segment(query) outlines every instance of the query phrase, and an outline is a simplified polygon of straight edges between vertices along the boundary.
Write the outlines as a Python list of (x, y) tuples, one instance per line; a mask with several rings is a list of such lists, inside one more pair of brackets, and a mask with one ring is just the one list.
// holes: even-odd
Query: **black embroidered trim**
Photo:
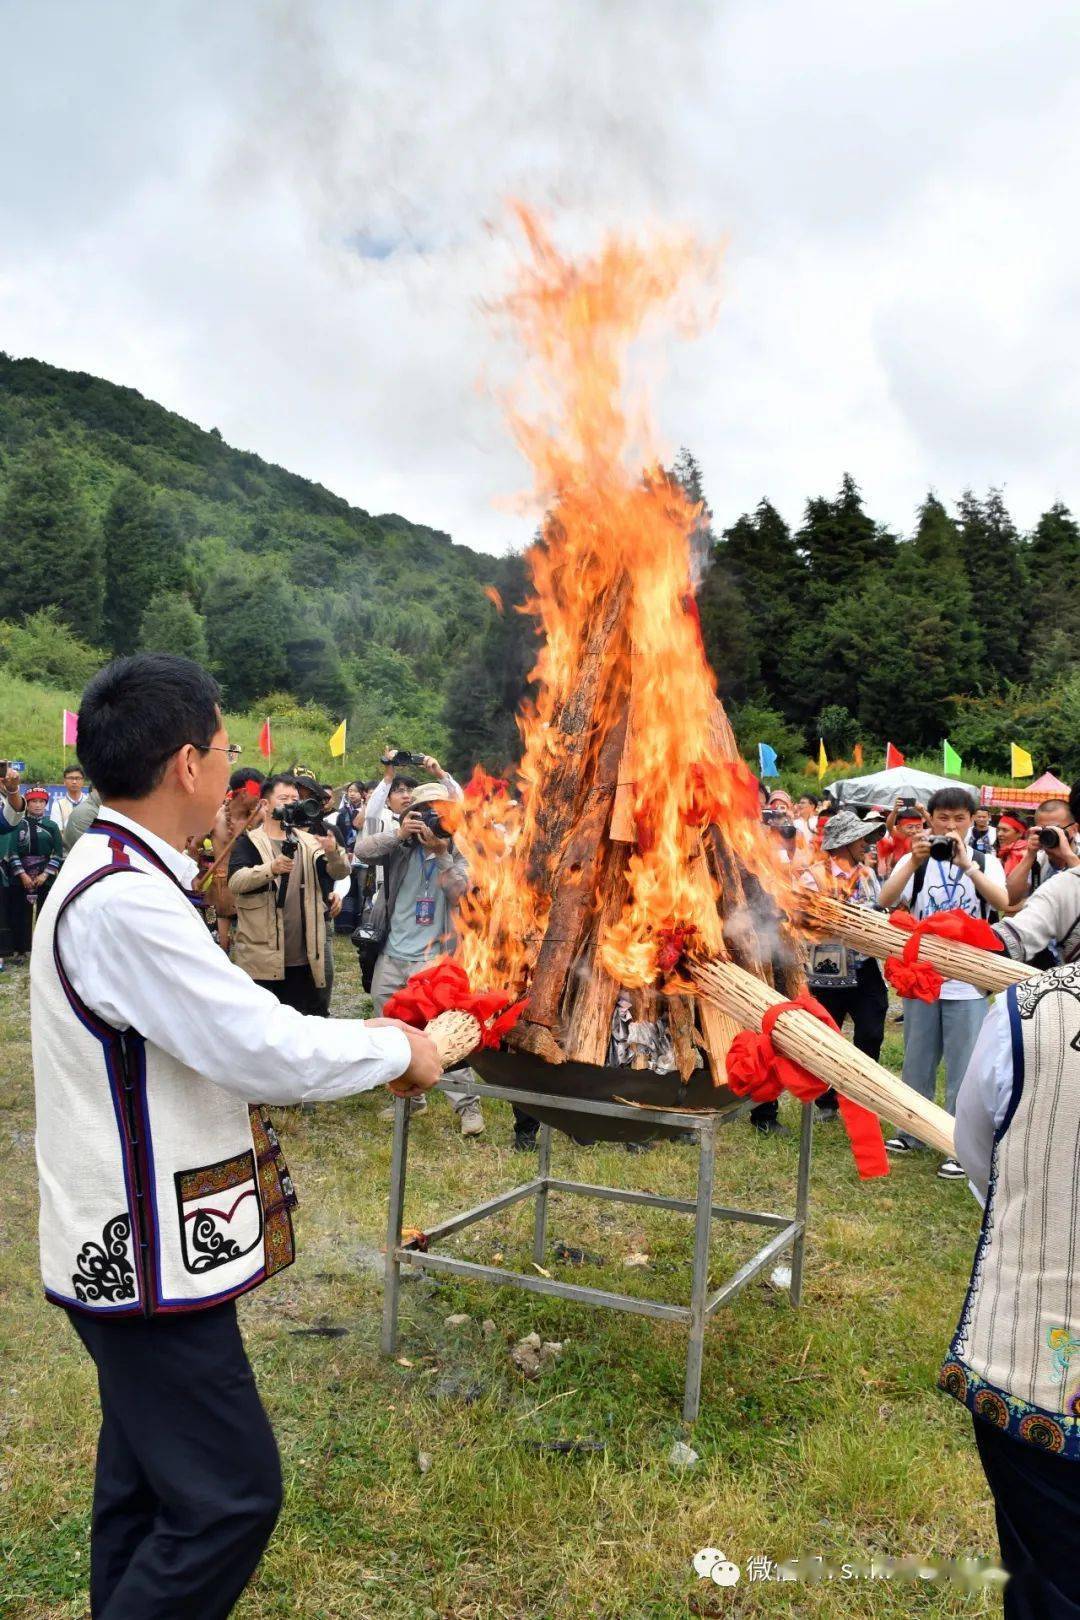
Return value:
[(103, 1228), (101, 1244), (90, 1240), (84, 1244), (77, 1257), (78, 1270), (71, 1277), (76, 1298), (83, 1303), (135, 1299), (135, 1270), (128, 1257), (131, 1228), (130, 1217), (125, 1213), (111, 1219)]
[(1080, 1001), (1080, 962), (1060, 965), (1016, 986), (1016, 1002), (1020, 1018), (1026, 1021), (1032, 1018), (1040, 1002), (1046, 995), (1056, 991), (1062, 991)]
[(217, 1228), (213, 1216), (200, 1209), (193, 1218), (187, 1235), (192, 1254), (188, 1269), (197, 1274), (211, 1269), (228, 1261), (241, 1257), (243, 1251), (236, 1240), (221, 1233)]

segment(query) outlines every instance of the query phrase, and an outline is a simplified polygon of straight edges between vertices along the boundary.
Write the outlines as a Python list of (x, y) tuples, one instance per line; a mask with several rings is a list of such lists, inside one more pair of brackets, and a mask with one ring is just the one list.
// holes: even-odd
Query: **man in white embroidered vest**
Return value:
[(962, 1316), (938, 1383), (971, 1410), (979, 1455), (994, 1498), (1003, 1565), (1011, 1576), (1005, 1590), (1005, 1614), (1012, 1620), (1076, 1620), (1080, 1613), (1080, 1167), (1080, 965), (1068, 963), (1011, 989), (999, 1000), (983, 1024), (956, 1102), (956, 1153), (986, 1209)]
[(188, 837), (205, 835), (224, 796), (233, 754), (221, 718), (218, 686), (195, 663), (168, 655), (142, 655), (115, 661), (91, 680), (80, 705), (78, 753), (103, 797), (97, 819), (66, 860), (38, 921), (31, 966), (42, 1270), (47, 1299), (64, 1308), (97, 1369), (102, 1415), (95, 1482), (91, 1559), (91, 1612), (95, 1620), (214, 1620), (228, 1615), (259, 1559), (280, 1508), (278, 1452), (238, 1332), (235, 1299), (293, 1260), (292, 1184), (262, 1104), (336, 1099), (392, 1081), (403, 1095), (419, 1095), (439, 1078), (438, 1056), (428, 1038), (391, 1021), (335, 1021), (304, 1016), (252, 982), (215, 944), (188, 894), (197, 866), (182, 853)]

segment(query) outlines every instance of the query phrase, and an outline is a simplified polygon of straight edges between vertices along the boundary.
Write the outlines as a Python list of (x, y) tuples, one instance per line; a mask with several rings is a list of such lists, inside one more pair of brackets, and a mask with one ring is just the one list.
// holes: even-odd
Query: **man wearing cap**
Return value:
[[(816, 941), (808, 948), (807, 979), (812, 992), (841, 1027), (849, 1014), (852, 1020), (854, 1046), (877, 1061), (883, 1041), (888, 1002), (886, 987), (876, 958), (860, 954), (840, 941)], [(862, 820), (852, 811), (840, 810), (827, 821), (822, 840), (822, 854), (800, 879), (805, 887), (852, 905), (875, 907), (879, 891), (878, 879), (865, 860), (870, 843), (883, 832), (884, 822), (878, 817)], [(836, 1094), (832, 1089), (818, 1100), (819, 1111), (828, 1118), (837, 1113)]]
[(298, 803), (302, 790), (291, 774), (267, 778), (260, 791), (267, 808), (262, 824), (239, 836), (230, 856), (228, 880), (238, 911), (233, 960), (258, 983), (272, 992), (281, 1002), (303, 1013), (328, 1017), (331, 981), (329, 977), (326, 921), (333, 881), (349, 874), (348, 858), (331, 832), (319, 837), (299, 826), (290, 829), (295, 851), (285, 853), (289, 807)]
[[(386, 1002), (426, 962), (454, 947), (452, 911), (467, 888), (467, 865), (449, 837), (443, 837), (416, 812), (422, 808), (454, 801), (444, 778), (413, 788), (399, 823), (392, 831), (359, 834), (353, 848), (354, 860), (383, 867), (384, 880), (375, 904), (373, 925), (384, 930), (384, 942), (374, 969), (371, 991), (378, 1015)], [(479, 1136), (485, 1128), (479, 1101), (448, 1091), (465, 1137)], [(409, 1105), (415, 1113), (426, 1109), (426, 1098), (417, 1098)], [(371, 799), (367, 811), (371, 822)]]
[(11, 926), (13, 961), (22, 962), (30, 949), (36, 909), (46, 897), (59, 870), (63, 856), (60, 829), (44, 815), (50, 794), (43, 788), (35, 787), (25, 793), (26, 814), (14, 830), (10, 840), (9, 871), (11, 882)]

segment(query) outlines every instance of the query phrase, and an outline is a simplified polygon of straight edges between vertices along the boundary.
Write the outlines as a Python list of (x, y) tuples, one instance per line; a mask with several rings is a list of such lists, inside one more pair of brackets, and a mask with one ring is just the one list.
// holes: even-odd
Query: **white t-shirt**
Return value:
[[(921, 887), (912, 907), (910, 903), (916, 873), (909, 877), (897, 905), (910, 907), (917, 921), (945, 910), (961, 910), (976, 918), (983, 916), (982, 903), (971, 876), (954, 864), (929, 858), (924, 866)], [(986, 993), (960, 980), (945, 980), (940, 993), (940, 1000), (982, 999)], [(1004, 887), (1006, 878), (1000, 861), (992, 854), (983, 856), (985, 877)]]
[(993, 851), (997, 845), (997, 831), (992, 825), (980, 834), (973, 825), (967, 832), (966, 841), (969, 848), (973, 849), (977, 846), (988, 851)]

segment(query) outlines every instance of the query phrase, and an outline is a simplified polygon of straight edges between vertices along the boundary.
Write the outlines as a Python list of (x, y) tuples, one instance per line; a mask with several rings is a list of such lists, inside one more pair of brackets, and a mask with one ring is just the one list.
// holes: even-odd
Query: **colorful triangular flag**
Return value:
[(1013, 743), (1010, 745), (1011, 751), (1011, 775), (1013, 779), (1027, 778), (1034, 775), (1033, 761), (1030, 752)]
[(339, 758), (344, 757), (346, 750), (346, 731), (347, 723), (344, 718), (329, 740), (329, 751), (332, 757)]
[(885, 769), (890, 769), (899, 768), (905, 765), (906, 761), (905, 756), (890, 741), (887, 743)]
[(819, 780), (823, 778), (829, 766), (829, 762), (824, 743), (822, 739), (819, 739), (818, 774)]
[(77, 730), (78, 716), (65, 708), (63, 712), (62, 729), (62, 745), (65, 747), (77, 745)]
[(961, 757), (948, 741), (943, 740), (943, 769), (945, 775), (960, 775), (963, 764)]
[(767, 743), (759, 742), (758, 746), (759, 758), (759, 773), (761, 777), (776, 777), (778, 773), (778, 763), (775, 749)]
[(273, 748), (270, 721), (268, 717), (259, 733), (258, 750), (268, 761), (272, 756)]

